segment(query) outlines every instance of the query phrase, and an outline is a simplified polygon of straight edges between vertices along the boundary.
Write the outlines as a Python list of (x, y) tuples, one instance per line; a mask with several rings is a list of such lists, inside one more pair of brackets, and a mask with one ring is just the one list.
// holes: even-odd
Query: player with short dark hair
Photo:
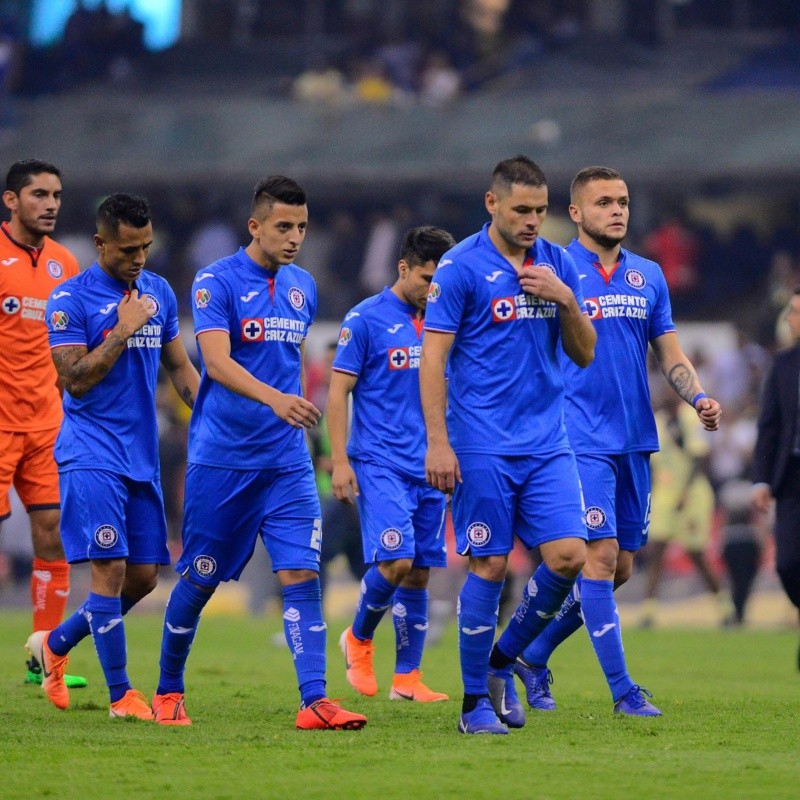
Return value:
[(705, 394), (692, 364), (680, 346), (672, 318), (667, 285), (659, 265), (622, 248), (629, 220), (630, 202), (628, 188), (617, 170), (596, 165), (579, 171), (571, 183), (570, 215), (579, 232), (567, 249), (578, 264), (587, 311), (598, 333), (594, 362), (585, 370), (575, 368), (563, 352), (559, 356), (567, 387), (565, 414), (570, 443), (576, 454), (586, 508), (589, 542), (586, 563), (575, 587), (555, 619), (524, 652), (514, 668), (524, 683), (530, 707), (549, 711), (556, 707), (549, 688), (552, 678), (546, 665), (554, 648), (585, 623), (611, 691), (615, 712), (637, 716), (657, 716), (661, 713), (647, 698), (651, 695), (632, 680), (626, 667), (618, 615), (613, 590), (630, 578), (635, 553), (647, 540), (650, 509), (650, 454), (658, 449), (658, 439), (650, 399), (646, 362), (648, 343), (652, 346), (666, 379), (676, 394), (691, 406), (707, 430), (717, 430), (721, 413), (719, 404)]
[[(582, 368), (592, 361), (595, 333), (585, 313), (577, 268), (569, 254), (539, 236), (539, 229), (548, 209), (548, 189), (541, 170), (531, 159), (521, 156), (498, 163), (484, 201), (492, 221), (444, 255), (434, 275), (428, 299), (420, 374), (421, 393), (428, 438), (426, 474), (430, 484), (453, 495), (453, 517), (459, 553), (469, 556), (469, 570), (459, 598), (458, 627), (464, 694), (459, 731), (470, 734), (503, 734), (524, 724), (525, 714), (515, 690), (512, 668), (516, 657), (557, 612), (584, 563), (586, 534), (577, 469), (563, 422), (564, 386), (557, 356), (557, 343)], [(493, 651), (499, 598), (515, 533), (528, 548), (539, 546), (543, 561), (525, 587), (522, 602)]]
[[(373, 633), (391, 604), (396, 643), (396, 667), (389, 698), (426, 702), (446, 700), (448, 695), (430, 690), (422, 681), (420, 667), (428, 623), (428, 580), (431, 567), (446, 567), (445, 522), (445, 495), (425, 483), (425, 431), (419, 392), (419, 360), (428, 290), (437, 262), (456, 243), (448, 232), (428, 225), (407, 231), (401, 245), (397, 280), (378, 294), (359, 303), (344, 317), (328, 395), (327, 416), (333, 463), (332, 484), (335, 497), (346, 503), (358, 502), (365, 562), (370, 567), (361, 582), (361, 593), (353, 624), (341, 635), (340, 644), (345, 656), (348, 680), (359, 693), (372, 697), (378, 690), (373, 664)], [(348, 445), (348, 399), (353, 394), (353, 425)]]
[[(3, 201), (12, 216), (0, 226), (0, 356), (0, 524), (12, 513), (7, 493), (13, 483), (29, 515), (34, 557), (31, 576), (31, 597), (33, 608), (33, 631), (52, 628), (61, 623), (70, 589), (70, 567), (65, 558), (60, 536), (60, 499), (57, 468), (52, 452), (63, 414), (57, 376), (48, 348), (45, 309), (48, 296), (58, 285), (79, 273), (77, 261), (68, 250), (50, 238), (54, 230), (62, 199), (61, 172), (53, 165), (35, 158), (13, 163), (7, 173)], [(31, 656), (25, 682), (42, 684), (41, 665)], [(87, 685), (83, 677), (68, 675), (64, 677), (72, 688)]]
[(257, 184), (247, 228), (253, 239), (247, 247), (200, 270), (192, 286), (195, 330), (203, 365), (198, 401), (190, 423), (183, 531), (183, 552), (176, 568), (181, 576), (171, 594), (166, 610), (162, 641), (159, 683), (153, 703), (158, 724), (190, 725), (184, 702), (184, 669), (203, 609), (221, 581), (237, 580), (251, 556), (258, 537), (264, 542), (283, 591), (285, 635), (294, 663), (302, 701), (295, 727), (302, 729), (360, 730), (367, 718), (349, 712), (326, 697), (325, 664), (326, 633), (318, 574), (322, 534), (320, 504), (304, 430), (317, 424), (321, 411), (303, 397), (305, 342), (317, 305), (317, 288), (311, 275), (294, 263), (305, 236), (308, 220), (305, 192), (291, 179), (274, 175)]
[(157, 585), (158, 564), (168, 564), (167, 533), (159, 470), (155, 394), (160, 363), (165, 367), (178, 393), (190, 407), (197, 393), (199, 377), (186, 352), (179, 334), (176, 297), (165, 279), (144, 269), (153, 239), (149, 205), (141, 197), (120, 193), (108, 197), (98, 208), (94, 241), (99, 256), (96, 263), (51, 294), (46, 311), (53, 360), (65, 390), (64, 421), (55, 446), (63, 500), (62, 536), (68, 562), (91, 562), (91, 590), (87, 599), (71, 617), (51, 631), (41, 630), (31, 635), (26, 646), (43, 666), (43, 690), (54, 705), (64, 710), (70, 703), (63, 673), (69, 651), (91, 633), (110, 693), (110, 716), (153, 720), (153, 712), (142, 694), (132, 688), (128, 677), (124, 614)]

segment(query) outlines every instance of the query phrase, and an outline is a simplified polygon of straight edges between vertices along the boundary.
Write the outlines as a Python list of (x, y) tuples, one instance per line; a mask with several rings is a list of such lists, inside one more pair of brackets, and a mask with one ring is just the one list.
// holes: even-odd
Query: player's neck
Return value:
[(33, 233), (19, 223), (18, 219), (12, 216), (11, 220), (7, 221), (7, 229), (14, 241), (26, 247), (38, 250), (44, 245), (46, 235)]
[(520, 273), (522, 269), (528, 252), (528, 248), (522, 248), (511, 245), (496, 229), (494, 225), (490, 225), (488, 231), (488, 236), (500, 254)]
[(578, 235), (578, 241), (588, 250), (598, 256), (599, 262), (606, 272), (612, 271), (619, 261), (621, 249), (621, 245), (619, 242), (611, 247), (604, 246), (582, 232)]
[(271, 273), (275, 274), (281, 266), (281, 264), (267, 257), (264, 252), (255, 240), (245, 248), (245, 251), (252, 261)]

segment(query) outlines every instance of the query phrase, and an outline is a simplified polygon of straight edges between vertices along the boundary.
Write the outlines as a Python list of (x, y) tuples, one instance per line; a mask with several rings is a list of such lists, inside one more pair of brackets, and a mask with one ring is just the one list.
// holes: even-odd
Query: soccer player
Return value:
[[(57, 467), (52, 452), (63, 415), (57, 377), (49, 351), (44, 313), (48, 296), (61, 283), (79, 273), (77, 261), (68, 250), (51, 239), (62, 199), (61, 174), (54, 165), (35, 159), (15, 162), (8, 170), (3, 200), (12, 217), (0, 225), (0, 356), (0, 523), (11, 514), (7, 491), (13, 483), (29, 515), (34, 556), (31, 583), (34, 631), (53, 628), (62, 621), (69, 593), (69, 570), (60, 537), (60, 502)], [(42, 684), (41, 665), (31, 656), (25, 682)], [(87, 685), (84, 677), (65, 675), (65, 679), (73, 688)]]
[(56, 707), (66, 709), (70, 702), (62, 671), (70, 650), (91, 633), (110, 694), (110, 716), (153, 720), (151, 708), (141, 693), (131, 688), (126, 669), (125, 613), (156, 586), (159, 564), (168, 564), (167, 533), (159, 471), (155, 396), (159, 363), (163, 364), (184, 402), (192, 406), (200, 380), (179, 336), (176, 297), (164, 278), (143, 269), (153, 238), (150, 208), (145, 199), (121, 192), (105, 199), (97, 210), (95, 243), (99, 258), (88, 270), (66, 282), (51, 294), (46, 310), (53, 361), (65, 390), (64, 421), (55, 446), (63, 501), (62, 537), (68, 562), (91, 562), (91, 592), (75, 613), (52, 631), (40, 630), (31, 635), (26, 646), (43, 667), (43, 690)]
[(720, 404), (705, 395), (695, 370), (679, 344), (672, 317), (667, 285), (659, 265), (622, 248), (629, 219), (629, 192), (618, 171), (605, 167), (586, 167), (573, 178), (569, 211), (579, 233), (567, 249), (578, 265), (588, 313), (598, 332), (595, 362), (586, 370), (575, 369), (563, 353), (560, 359), (566, 382), (566, 422), (570, 443), (577, 456), (586, 509), (589, 542), (586, 564), (575, 588), (565, 602), (555, 621), (527, 648), (514, 669), (525, 685), (528, 702), (534, 709), (551, 710), (556, 707), (548, 686), (552, 679), (546, 664), (554, 649), (585, 622), (612, 695), (615, 713), (657, 717), (661, 712), (646, 699), (651, 695), (632, 681), (626, 666), (613, 590), (630, 578), (634, 555), (647, 539), (650, 509), (650, 453), (659, 449), (646, 372), (647, 343), (651, 343), (665, 377), (675, 393), (693, 408), (706, 430), (717, 430), (721, 413)]
[[(446, 567), (444, 529), (446, 496), (425, 482), (425, 430), (419, 391), (419, 362), (427, 295), (437, 262), (456, 243), (450, 233), (431, 226), (410, 229), (403, 238), (398, 265), (398, 277), (392, 286), (356, 305), (347, 315), (341, 331), (328, 397), (327, 414), (333, 461), (332, 486), (335, 497), (346, 503), (358, 502), (365, 563), (371, 565), (361, 583), (361, 593), (353, 624), (341, 635), (340, 644), (345, 656), (348, 682), (359, 692), (370, 697), (379, 691), (373, 667), (373, 635), (388, 606), (392, 605), (396, 644), (396, 666), (389, 699), (430, 702), (446, 700), (448, 695), (430, 690), (422, 681), (420, 667), (428, 623), (428, 580), (431, 567)], [(348, 445), (348, 399), (353, 394), (353, 428)]]
[(256, 185), (248, 227), (251, 244), (197, 272), (193, 292), (195, 330), (203, 363), (199, 397), (190, 425), (182, 556), (175, 568), (181, 575), (168, 601), (163, 631), (160, 678), (153, 704), (158, 724), (190, 725), (184, 702), (184, 669), (202, 610), (221, 581), (238, 579), (252, 554), (258, 536), (265, 543), (283, 592), (285, 634), (294, 662), (302, 700), (295, 727), (302, 729), (358, 730), (366, 724), (367, 718), (347, 711), (325, 696), (326, 633), (318, 574), (322, 531), (319, 499), (304, 430), (317, 424), (321, 411), (303, 396), (305, 340), (317, 306), (317, 290), (312, 276), (294, 263), (306, 233), (308, 214), (305, 192), (294, 180), (272, 175)]
[[(468, 574), (459, 597), (458, 626), (464, 695), (459, 731), (469, 734), (507, 734), (506, 723), (521, 728), (526, 717), (515, 691), (512, 665), (521, 651), (559, 610), (584, 562), (586, 534), (577, 469), (563, 422), (563, 379), (557, 356), (558, 341), (575, 364), (584, 367), (592, 361), (596, 334), (585, 312), (577, 268), (564, 249), (539, 238), (539, 229), (548, 209), (548, 191), (544, 173), (529, 158), (518, 156), (498, 163), (484, 201), (492, 221), (444, 255), (438, 264), (428, 296), (420, 372), (421, 396), (427, 430), (426, 477), (431, 484), (444, 492), (453, 492), (453, 517), (459, 553), (469, 556)], [(526, 585), (521, 603), (491, 656), (499, 598), (515, 533), (528, 548), (539, 546), (543, 561)]]

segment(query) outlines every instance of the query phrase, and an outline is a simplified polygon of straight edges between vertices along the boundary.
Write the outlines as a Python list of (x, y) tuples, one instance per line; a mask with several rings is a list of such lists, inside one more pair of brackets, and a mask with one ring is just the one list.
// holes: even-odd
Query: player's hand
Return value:
[(519, 276), (520, 283), (523, 291), (528, 294), (549, 302), (563, 303), (567, 294), (572, 295), (572, 291), (560, 279), (553, 271), (545, 267), (537, 267), (529, 266), (523, 268)]
[(140, 297), (138, 290), (134, 289), (129, 294), (124, 296), (117, 307), (118, 322), (128, 331), (128, 336), (132, 335), (147, 323), (156, 313), (156, 307), (148, 296)]
[(768, 485), (762, 484), (753, 487), (751, 498), (751, 504), (754, 509), (761, 512), (768, 512), (773, 502), (773, 497)]
[(426, 455), (425, 465), (427, 482), (435, 488), (447, 494), (452, 494), (456, 483), (462, 483), (459, 462), (448, 441), (437, 445), (429, 445)]
[(349, 462), (334, 464), (331, 475), (332, 483), (332, 491), (337, 500), (350, 504), (354, 503), (354, 497), (359, 497), (359, 489), (357, 479), (353, 469)]
[(275, 414), (294, 428), (310, 428), (316, 425), (322, 415), (320, 410), (311, 402), (300, 396), (291, 394), (277, 393), (276, 397), (270, 405)]
[(718, 430), (722, 412), (720, 404), (715, 400), (709, 397), (699, 399), (696, 405), (695, 409), (702, 424), (707, 431), (714, 431)]

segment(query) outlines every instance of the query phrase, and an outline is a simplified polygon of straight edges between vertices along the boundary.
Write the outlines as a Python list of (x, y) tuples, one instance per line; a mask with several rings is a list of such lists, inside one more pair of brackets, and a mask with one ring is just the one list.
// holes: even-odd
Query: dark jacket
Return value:
[(797, 433), (798, 405), (798, 386), (800, 382), (800, 344), (779, 353), (776, 357), (764, 387), (758, 424), (758, 437), (753, 458), (752, 473), (753, 483), (768, 483), (773, 496), (778, 496), (781, 491)]

